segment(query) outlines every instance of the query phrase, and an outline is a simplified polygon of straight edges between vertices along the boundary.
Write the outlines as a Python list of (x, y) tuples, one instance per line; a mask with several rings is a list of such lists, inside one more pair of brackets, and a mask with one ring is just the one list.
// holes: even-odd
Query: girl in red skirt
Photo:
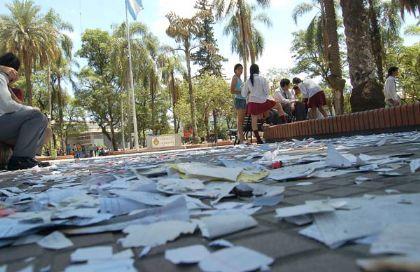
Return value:
[(250, 66), (250, 77), (245, 84), (242, 90), (242, 96), (247, 98), (247, 114), (250, 114), (252, 119), (252, 129), (255, 136), (259, 145), (263, 143), (258, 132), (258, 118), (263, 114), (273, 108), (276, 109), (281, 117), (285, 118), (285, 113), (281, 105), (276, 103), (274, 100), (269, 100), (269, 87), (268, 83), (266, 79), (259, 75), (259, 69), (258, 65), (254, 64)]

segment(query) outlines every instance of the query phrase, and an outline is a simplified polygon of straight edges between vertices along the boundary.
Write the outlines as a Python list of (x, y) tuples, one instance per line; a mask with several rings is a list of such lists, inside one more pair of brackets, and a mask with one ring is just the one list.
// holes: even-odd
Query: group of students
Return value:
[[(281, 80), (280, 86), (275, 92), (273, 97), (270, 96), (268, 81), (260, 75), (259, 66), (255, 64), (251, 65), (250, 70), (250, 77), (244, 84), (241, 78), (244, 69), (240, 63), (234, 66), (234, 74), (231, 84), (231, 93), (235, 95), (234, 103), (237, 114), (237, 125), (239, 142), (244, 143), (243, 123), (246, 115), (250, 115), (252, 122), (252, 129), (259, 145), (263, 143), (258, 131), (258, 120), (263, 119), (272, 109), (276, 110), (281, 119), (286, 122), (288, 115), (296, 115), (299, 109), (308, 110), (308, 117), (315, 119), (318, 112), (324, 117), (328, 117), (324, 108), (326, 101), (325, 94), (321, 87), (311, 80), (305, 80), (305, 82), (299, 78), (294, 78), (292, 82), (288, 79)], [(297, 100), (297, 95), (302, 95), (302, 101)]]
[[(312, 80), (308, 79), (304, 81), (297, 77), (293, 78), (292, 82), (288, 79), (282, 79), (280, 83), (280, 87), (275, 91), (273, 97), (270, 96), (268, 81), (259, 74), (259, 67), (255, 64), (251, 65), (250, 70), (250, 77), (244, 84), (241, 78), (244, 69), (240, 63), (234, 66), (234, 75), (231, 82), (231, 93), (235, 95), (234, 103), (237, 114), (237, 118), (238, 138), (240, 143), (244, 143), (243, 123), (246, 115), (250, 115), (252, 120), (252, 129), (259, 145), (263, 143), (258, 131), (258, 120), (266, 117), (272, 109), (276, 110), (281, 119), (286, 122), (286, 115), (294, 116), (296, 120), (313, 119), (319, 119), (326, 118), (328, 115), (324, 108), (327, 104), (325, 93), (321, 87)], [(394, 66), (389, 68), (387, 78), (383, 89), (386, 107), (393, 107), (401, 105), (401, 99), (397, 93), (397, 89), (396, 78), (399, 74), (399, 68)], [(299, 118), (295, 117), (302, 116)]]

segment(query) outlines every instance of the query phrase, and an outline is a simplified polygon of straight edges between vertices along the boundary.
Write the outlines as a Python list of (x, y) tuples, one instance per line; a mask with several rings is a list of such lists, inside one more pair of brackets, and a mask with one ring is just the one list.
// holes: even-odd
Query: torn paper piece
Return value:
[(276, 217), (282, 218), (291, 217), (302, 215), (321, 213), (327, 212), (331, 212), (335, 211), (335, 208), (328, 204), (319, 202), (317, 203), (305, 204), (296, 206), (281, 208), (276, 209)]
[(209, 246), (212, 247), (219, 247), (223, 248), (228, 247), (233, 247), (234, 245), (234, 244), (228, 241), (223, 239), (218, 239), (220, 240), (216, 240), (209, 243)]
[(197, 191), (205, 189), (205, 185), (204, 185), (203, 181), (196, 179), (186, 179), (170, 178), (166, 178), (164, 179), (160, 179), (157, 184), (157, 190), (168, 194), (183, 194), (185, 193)]
[(138, 256), (140, 258), (142, 258), (148, 255), (150, 252), (152, 248), (153, 247), (147, 246), (145, 247), (141, 250), (141, 251)]
[(415, 173), (419, 168), (420, 170), (420, 159), (415, 159), (417, 160), (412, 160), (410, 163), (410, 169), (412, 173)]
[(70, 217), (88, 218), (92, 218), (98, 216), (98, 208), (86, 208), (82, 209), (66, 209), (60, 210), (54, 213), (53, 218), (63, 219), (72, 218)]
[(203, 236), (207, 238), (212, 239), (225, 235), (240, 231), (257, 226), (259, 224), (255, 219), (248, 215), (240, 214), (233, 214), (229, 215), (216, 215), (208, 217), (201, 218), (199, 221), (199, 227)]
[(38, 245), (44, 248), (57, 250), (73, 246), (73, 243), (60, 232), (56, 231), (46, 236), (37, 242)]
[(352, 162), (345, 157), (341, 154), (331, 145), (329, 145), (328, 148), (327, 155), (326, 164), (331, 167), (342, 168), (347, 168), (352, 167)]
[(313, 182), (301, 182), (294, 185), (298, 186), (306, 186), (313, 185)]
[(135, 214), (128, 216), (125, 221), (121, 222), (103, 225), (81, 228), (67, 230), (63, 231), (68, 234), (83, 234), (98, 233), (112, 231), (119, 231), (131, 225), (146, 224), (154, 223), (154, 222), (171, 220), (188, 221), (190, 217), (187, 206), (186, 201), (183, 197), (180, 197), (175, 200), (167, 205), (163, 207), (145, 209)]
[(186, 175), (191, 178), (197, 177), (208, 178), (211, 180), (220, 180), (237, 181), (240, 174), (243, 170), (243, 168), (230, 168), (215, 166), (208, 165), (203, 163), (183, 163), (172, 166), (173, 168)]
[(103, 213), (107, 213), (112, 214), (116, 216), (127, 214), (135, 210), (138, 210), (147, 208), (148, 206), (144, 204), (128, 199), (121, 197), (102, 197), (99, 199), (100, 203), (100, 212)]
[(388, 226), (379, 234), (378, 238), (372, 245), (370, 249), (370, 253), (375, 254), (402, 254), (409, 255), (415, 253), (420, 253), (420, 224), (400, 224), (396, 223)]
[(109, 272), (116, 272), (114, 271), (123, 272), (135, 272), (138, 270), (134, 266), (134, 260), (130, 259), (111, 259), (107, 260), (105, 259), (98, 262), (88, 262), (87, 264), (77, 265), (73, 265), (66, 268), (64, 272), (90, 272), (94, 271)]
[(387, 142), (387, 138), (385, 138), (381, 139), (378, 143), (377, 141), (376, 145), (378, 147), (384, 146)]
[(200, 262), (202, 260), (210, 254), (210, 253), (207, 249), (207, 248), (202, 245), (192, 245), (194, 246), (190, 246), (179, 248), (173, 249), (169, 249), (165, 251), (165, 259), (166, 259), (174, 264), (192, 264)]
[(285, 221), (295, 225), (301, 226), (306, 225), (313, 222), (313, 216), (311, 215), (300, 215), (296, 216), (288, 217), (284, 218)]
[(112, 246), (98, 246), (96, 247), (80, 248), (71, 254), (71, 262), (81, 262), (98, 259), (108, 259), (112, 257), (113, 253), (113, 251)]
[(350, 173), (357, 172), (357, 170), (352, 170), (334, 169), (328, 169), (326, 170), (319, 170), (311, 174), (310, 173), (310, 177), (323, 178), (328, 178), (340, 176)]
[(179, 221), (164, 221), (146, 225), (130, 225), (122, 231), (129, 234), (126, 237), (119, 240), (123, 247), (133, 247), (148, 246), (153, 247), (157, 246), (162, 245), (177, 238), (182, 234), (193, 234), (196, 228), (196, 224), (194, 223)]
[(397, 271), (405, 272), (410, 271), (408, 272), (420, 271), (420, 255), (412, 255), (400, 257), (389, 257), (374, 259), (361, 259), (357, 260), (357, 265), (365, 271), (372, 272), (381, 272), (392, 271), (399, 272)]
[(265, 268), (272, 264), (274, 260), (267, 256), (253, 250), (243, 247), (236, 246), (234, 247), (223, 249), (215, 252), (209, 255), (200, 262), (199, 265), (200, 269), (206, 272), (231, 272), (233, 271), (238, 272), (253, 271), (257, 270), (261, 268)]
[(294, 166), (289, 166), (277, 169), (271, 170), (270, 169), (270, 173), (269, 178), (275, 180), (279, 181), (296, 179), (309, 177), (310, 174), (314, 172), (315, 168), (310, 165), (292, 165)]
[[(351, 210), (337, 210), (333, 213), (324, 213), (314, 214), (315, 222), (321, 234), (320, 241), (329, 246), (339, 243), (345, 242), (372, 235), (381, 232), (386, 226), (397, 222), (409, 224), (420, 224), (420, 215), (417, 205), (420, 205), (420, 194), (409, 194), (401, 195), (391, 195), (355, 198), (346, 198), (347, 205), (359, 207)], [(403, 200), (406, 202), (410, 202), (410, 204), (399, 204)]]

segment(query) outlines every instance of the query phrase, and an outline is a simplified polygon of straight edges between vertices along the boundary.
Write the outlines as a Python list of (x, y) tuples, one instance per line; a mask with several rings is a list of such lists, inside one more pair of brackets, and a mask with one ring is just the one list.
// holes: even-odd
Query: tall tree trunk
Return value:
[(331, 73), (327, 78), (329, 84), (333, 90), (334, 97), (333, 102), (336, 115), (340, 115), (344, 113), (344, 98), (343, 94), (345, 86), (346, 81), (342, 77), (342, 70), (339, 46), (339, 43), (337, 29), (337, 20), (335, 10), (335, 5), (334, 0), (323, 0), (324, 17), (323, 16), (326, 44), (326, 49), (328, 65)]
[(177, 116), (175, 113), (175, 109), (177, 101), (176, 88), (175, 83), (174, 70), (172, 69), (170, 73), (170, 78), (169, 87), (171, 91), (172, 99), (173, 116), (174, 128), (175, 134), (178, 134), (179, 130), (177, 124)]
[(58, 92), (57, 97), (57, 103), (59, 111), (59, 120), (60, 138), (60, 143), (62, 148), (63, 148), (64, 142), (64, 136), (63, 125), (64, 121), (63, 112), (63, 100), (62, 93), (61, 80), (61, 76), (59, 75), (57, 75)]
[(29, 107), (33, 105), (33, 92), (31, 79), (32, 75), (32, 63), (30, 58), (31, 57), (26, 54), (28, 53), (23, 53), (24, 62), (25, 66), (24, 68), (26, 88), (26, 96)]
[(107, 100), (108, 104), (108, 113), (110, 117), (110, 123), (109, 123), (111, 134), (111, 138), (112, 146), (114, 151), (117, 151), (117, 145), (115, 135), (114, 123), (114, 119), (112, 111), (112, 104), (111, 97), (108, 96)]
[(375, 59), (376, 68), (378, 75), (379, 80), (383, 85), (384, 81), (384, 73), (383, 66), (384, 52), (382, 44), (382, 36), (380, 30), (378, 19), (377, 4), (375, 0), (368, 0), (369, 4), (369, 12), (370, 24), (371, 28), (370, 29), (371, 33), (370, 38), (371, 36), (372, 49)]
[(242, 41), (242, 57), (244, 69), (244, 76), (245, 80), (247, 79), (248, 71), (247, 72), (248, 67), (247, 62), (248, 58), (247, 41), (245, 27), (243, 15), (243, 9), (242, 5), (243, 5), (241, 0), (238, 0), (238, 7), (239, 11), (236, 16), (237, 16), (237, 19), (240, 26), (240, 33)]
[(196, 143), (199, 141), (197, 133), (196, 109), (195, 97), (194, 97), (192, 81), (191, 70), (191, 65), (190, 46), (188, 42), (186, 42), (185, 45), (185, 51), (187, 67), (187, 74), (188, 80), (189, 92), (190, 104), (191, 118), (193, 133), (193, 142)]
[(378, 81), (376, 75), (374, 62), (369, 31), (369, 23), (367, 13), (365, 9), (363, 0), (340, 0), (343, 13), (346, 38), (351, 83), (353, 87), (351, 98), (351, 103), (352, 111), (355, 112), (379, 108), (384, 107), (384, 95), (382, 91), (382, 86)]
[(206, 139), (208, 140), (210, 137), (209, 120), (209, 113), (206, 109), (205, 111), (204, 120), (206, 131)]
[(217, 141), (218, 133), (218, 126), (217, 111), (215, 110), (212, 111), (213, 119), (213, 126), (214, 134), (216, 135), (216, 139)]
[(151, 106), (151, 127), (154, 135), (156, 135), (157, 134), (156, 129), (156, 104), (156, 85), (155, 83), (156, 79), (154, 74), (153, 73), (150, 77), (150, 84), (149, 89), (150, 87)]

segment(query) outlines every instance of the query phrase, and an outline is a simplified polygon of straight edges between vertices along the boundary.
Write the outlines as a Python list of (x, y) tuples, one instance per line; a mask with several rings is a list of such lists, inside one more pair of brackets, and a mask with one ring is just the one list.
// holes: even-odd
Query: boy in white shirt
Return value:
[(384, 92), (386, 107), (391, 107), (400, 106), (401, 104), (401, 99), (397, 93), (396, 77), (400, 76), (399, 75), (399, 68), (397, 67), (390, 67), (388, 71), (388, 76), (385, 83), (383, 91)]
[(293, 78), (293, 84), (299, 89), (303, 96), (307, 101), (309, 110), (308, 111), (308, 115), (309, 119), (317, 119), (317, 110), (321, 113), (324, 118), (328, 117), (328, 113), (323, 109), (326, 104), (326, 99), (325, 94), (321, 87), (317, 84), (311, 80), (307, 80), (306, 79), (304, 83), (300, 78)]
[(274, 100), (282, 106), (284, 110), (288, 115), (292, 115), (295, 109), (296, 98), (293, 90), (291, 90), (291, 83), (289, 79), (282, 79), (280, 83), (280, 87), (275, 91), (274, 96)]

